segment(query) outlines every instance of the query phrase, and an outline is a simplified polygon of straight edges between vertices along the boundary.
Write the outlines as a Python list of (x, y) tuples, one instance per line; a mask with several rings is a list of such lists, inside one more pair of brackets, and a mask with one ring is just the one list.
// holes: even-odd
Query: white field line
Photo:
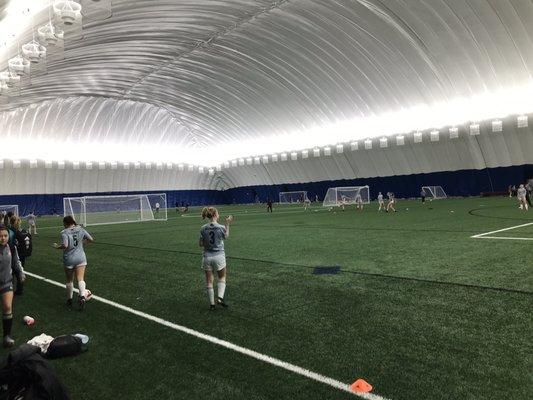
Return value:
[(485, 236), (490, 235), (496, 233), (502, 232), (519, 228), (531, 225), (533, 225), (533, 222), (529, 223), (528, 223), (510, 227), (494, 231), (483, 233), (471, 236), (471, 238), (475, 238), (477, 239), (481, 238), (488, 239), (508, 239), (513, 240), (511, 239), (522, 240), (532, 240), (529, 238), (522, 238), (500, 237), (487, 237)]
[(501, 237), (487, 236), (484, 236), (480, 237), (476, 237), (476, 239), (490, 239), (507, 240), (533, 240), (533, 238), (512, 237)]
[[(306, 369), (252, 350), (240, 346), (232, 343), (200, 332), (151, 315), (101, 297), (94, 295), (90, 299), (95, 300), (167, 327), (234, 351), (286, 370), (340, 390), (347, 392), (357, 397), (368, 400), (389, 400), (381, 396), (374, 394), (353, 392), (349, 385)], [(25, 272), (26, 275), (65, 289), (65, 285), (30, 272)]]

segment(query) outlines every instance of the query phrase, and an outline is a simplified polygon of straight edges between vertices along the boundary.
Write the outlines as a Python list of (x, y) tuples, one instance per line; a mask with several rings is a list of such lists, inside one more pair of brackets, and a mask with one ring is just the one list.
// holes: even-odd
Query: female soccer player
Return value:
[(226, 263), (224, 247), (224, 240), (229, 236), (230, 224), (233, 220), (232, 216), (225, 217), (225, 226), (218, 224), (219, 214), (216, 208), (212, 207), (204, 207), (202, 210), (202, 219), (209, 219), (210, 222), (202, 226), (200, 231), (199, 246), (203, 248), (203, 260), (202, 265), (205, 273), (206, 281), (206, 291), (210, 305), (210, 309), (215, 309), (215, 300), (213, 284), (213, 272), (216, 271), (218, 275), (216, 304), (226, 308), (228, 307), (224, 300), (226, 285)]
[(37, 235), (36, 224), (36, 217), (34, 213), (34, 211), (33, 211), (27, 216), (26, 216), (29, 226), (29, 233), (33, 235)]
[(271, 199), (269, 198), (267, 198), (267, 212), (268, 212), (272, 213), (273, 211), (273, 203)]
[(386, 210), (385, 209), (384, 202), (382, 193), (380, 191), (377, 198), (379, 206), (378, 211)]
[(72, 216), (67, 216), (63, 218), (63, 224), (65, 228), (61, 233), (61, 244), (54, 243), (53, 246), (57, 249), (63, 250), (63, 261), (66, 277), (67, 303), (68, 308), (72, 306), (73, 290), (73, 279), (75, 274), (78, 284), (79, 296), (78, 298), (80, 310), (84, 310), (86, 301), (90, 298), (90, 292), (86, 290), (86, 283), (84, 279), (85, 271), (87, 265), (87, 261), (83, 246), (84, 240), (87, 244), (95, 241), (86, 230), (77, 224)]
[(15, 246), (9, 246), (9, 234), (8, 229), (3, 223), (0, 227), (0, 294), (2, 303), (3, 341), (4, 348), (12, 347), (15, 343), (11, 336), (12, 320), (13, 322), (12, 309), (13, 293), (12, 274), (13, 270), (23, 283), (25, 279), (24, 272), (19, 260), (17, 251)]
[(527, 191), (523, 184), (520, 184), (520, 185), (517, 191), (517, 199), (519, 204), (519, 208), (523, 210), (528, 211), (528, 204), (526, 200)]
[[(21, 224), (21, 220), (18, 216), (14, 215), (10, 219), (10, 228), (8, 228), (10, 235), (9, 245), (16, 247), (19, 260), (22, 267), (24, 270), (26, 257), (31, 253), (31, 235), (27, 232), (20, 229)], [(15, 295), (23, 295), (23, 282), (19, 274), (14, 274), (16, 282), (16, 289), (14, 292)], [(13, 238), (11, 238), (11, 234), (13, 234)]]
[(364, 204), (362, 200), (362, 197), (360, 193), (358, 193), (355, 198), (356, 206), (356, 210), (364, 211), (363, 210), (363, 208)]
[(389, 201), (388, 202), (386, 211), (389, 212), (389, 210), (392, 210), (394, 212), (396, 212), (394, 205), (395, 205), (395, 198), (394, 193), (390, 192), (386, 193), (388, 194)]

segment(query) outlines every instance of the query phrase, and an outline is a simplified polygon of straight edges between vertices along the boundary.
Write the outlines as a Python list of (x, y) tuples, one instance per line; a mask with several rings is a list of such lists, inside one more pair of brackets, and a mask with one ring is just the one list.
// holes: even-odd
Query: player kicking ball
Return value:
[(396, 212), (395, 206), (396, 202), (394, 193), (390, 192), (387, 193), (389, 201), (388, 202), (387, 206), (386, 211), (387, 212), (391, 211)]
[[(202, 266), (205, 272), (206, 284), (206, 291), (211, 310), (215, 310), (215, 304), (225, 308), (229, 307), (224, 301), (226, 285), (226, 262), (224, 246), (224, 239), (229, 238), (230, 224), (233, 220), (233, 216), (229, 216), (225, 218), (225, 225), (223, 226), (218, 223), (219, 218), (219, 214), (217, 209), (213, 207), (204, 207), (202, 210), (202, 219), (209, 219), (210, 222), (202, 226), (200, 231), (199, 246), (203, 248), (203, 253)], [(218, 278), (217, 285), (217, 297), (215, 302), (215, 296), (213, 284), (215, 270)]]

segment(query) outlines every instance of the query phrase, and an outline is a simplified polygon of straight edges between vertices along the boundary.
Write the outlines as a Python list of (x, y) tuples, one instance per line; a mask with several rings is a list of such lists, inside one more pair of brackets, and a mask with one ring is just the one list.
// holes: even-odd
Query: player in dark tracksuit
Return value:
[(269, 197), (267, 200), (267, 212), (271, 212), (272, 214), (273, 210), (273, 203), (271, 199)]
[(3, 347), (12, 347), (15, 341), (11, 338), (12, 318), (12, 312), (13, 290), (12, 274), (14, 271), (16, 275), (19, 276), (22, 282), (26, 279), (18, 255), (16, 247), (9, 245), (9, 235), (8, 228), (4, 225), (0, 225), (0, 293), (2, 304), (3, 340)]

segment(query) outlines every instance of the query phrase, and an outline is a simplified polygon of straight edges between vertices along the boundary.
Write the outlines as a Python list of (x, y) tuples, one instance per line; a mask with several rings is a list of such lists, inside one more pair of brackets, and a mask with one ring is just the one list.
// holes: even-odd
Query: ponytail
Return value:
[(202, 219), (207, 219), (205, 218), (211, 219), (216, 215), (218, 211), (217, 210), (215, 207), (204, 207), (202, 210), (201, 217), (202, 215)]

